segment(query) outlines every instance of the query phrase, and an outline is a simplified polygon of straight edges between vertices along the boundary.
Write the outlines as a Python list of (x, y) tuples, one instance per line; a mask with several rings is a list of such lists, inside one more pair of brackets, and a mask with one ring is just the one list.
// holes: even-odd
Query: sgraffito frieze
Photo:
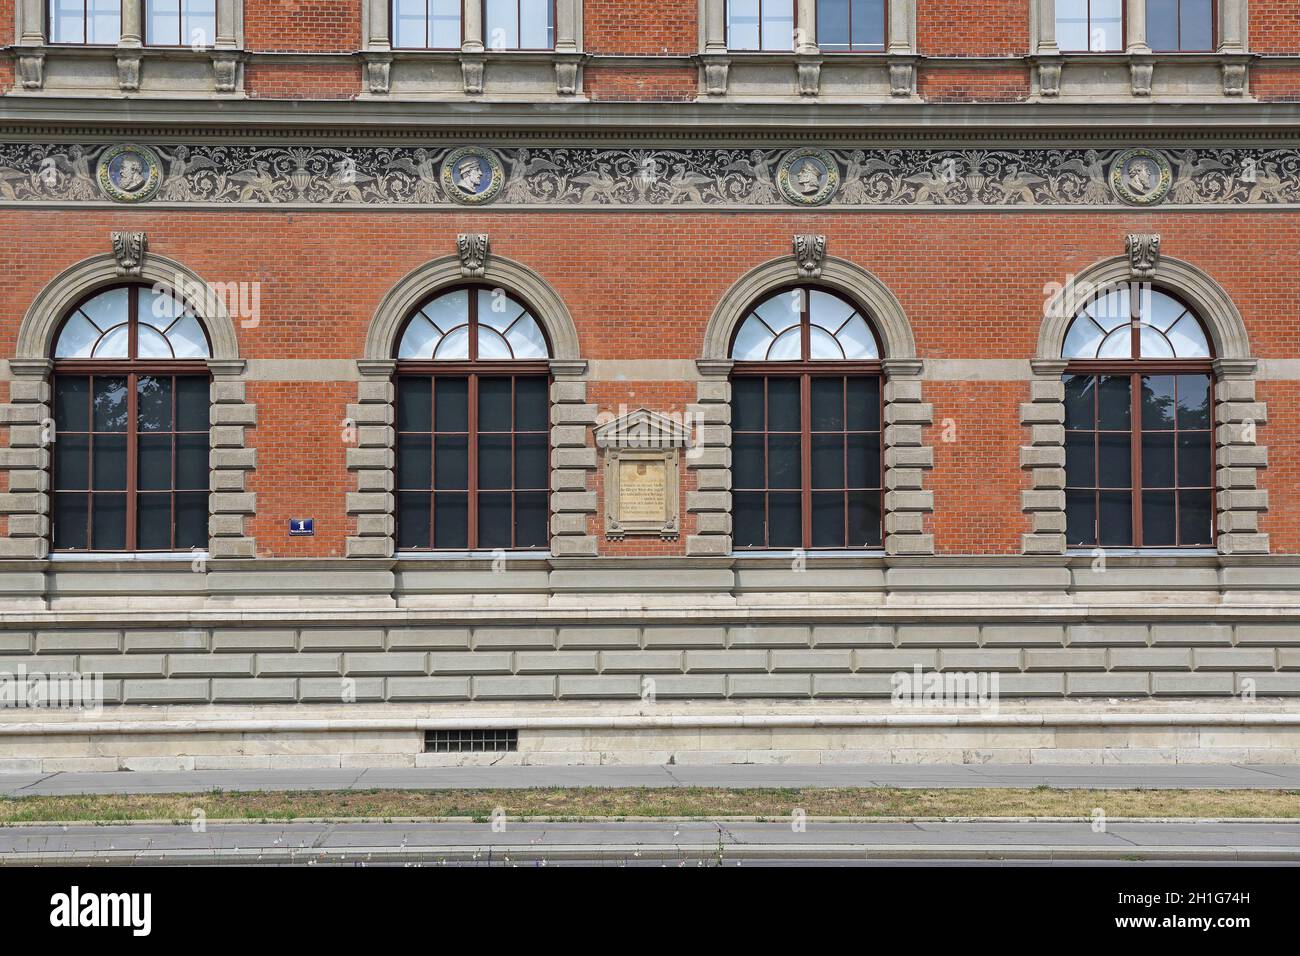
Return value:
[(1300, 205), (1300, 147), (1154, 149), (1137, 145), (1122, 149), (1020, 149), (618, 148), (557, 146), (520, 148), (369, 146), (350, 147), (183, 144), (0, 144), (0, 204), (107, 203), (239, 206), (488, 206), (605, 208), (648, 207), (923, 207), (927, 208)]

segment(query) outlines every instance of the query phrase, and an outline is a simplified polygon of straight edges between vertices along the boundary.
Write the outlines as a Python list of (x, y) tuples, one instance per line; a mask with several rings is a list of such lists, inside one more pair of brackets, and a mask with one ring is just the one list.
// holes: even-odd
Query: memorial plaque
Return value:
[(662, 460), (624, 460), (619, 463), (619, 517), (623, 523), (653, 522), (661, 525), (667, 522), (667, 486), (666, 461)]

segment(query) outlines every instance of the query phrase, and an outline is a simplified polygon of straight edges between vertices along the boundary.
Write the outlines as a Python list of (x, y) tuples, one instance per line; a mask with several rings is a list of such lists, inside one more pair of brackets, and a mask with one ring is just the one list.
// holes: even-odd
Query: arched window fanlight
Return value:
[[(55, 360), (86, 359), (208, 359), (211, 355), (209, 343), (200, 323), (191, 310), (169, 290), (160, 287), (120, 286), (97, 294), (81, 303), (68, 317), (59, 333), (54, 350)], [(133, 298), (136, 304), (133, 312), (130, 303)]]
[(398, 346), (397, 359), (448, 361), (546, 359), (550, 350), (541, 326), (525, 307), (501, 289), (475, 288), (457, 289), (434, 298), (415, 313), (408, 322)]
[(1211, 357), (1210, 346), (1200, 322), (1189, 308), (1171, 295), (1146, 285), (1119, 286), (1097, 296), (1075, 316), (1065, 337), (1062, 357), (1071, 360), (1186, 359), (1206, 359)]
[(755, 306), (741, 324), (733, 342), (732, 358), (737, 361), (797, 361), (803, 359), (815, 361), (874, 361), (880, 358), (879, 347), (874, 333), (863, 312), (846, 300), (826, 291), (799, 287), (770, 296)]

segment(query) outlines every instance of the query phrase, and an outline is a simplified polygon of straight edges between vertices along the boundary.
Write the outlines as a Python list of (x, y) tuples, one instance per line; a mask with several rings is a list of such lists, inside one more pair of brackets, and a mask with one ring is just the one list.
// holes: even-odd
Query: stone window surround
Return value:
[[(67, 313), (79, 300), (99, 289), (127, 281), (162, 284), (174, 289), (210, 288), (202, 278), (179, 262), (146, 251), (136, 270), (124, 271), (116, 255), (108, 253), (83, 260), (56, 277), (34, 299), (20, 325), (14, 356), (9, 362), (11, 376), (9, 405), (0, 405), (0, 423), (9, 428), (9, 446), (0, 453), (0, 468), (9, 473), (9, 491), (0, 495), (0, 512), (9, 517), (9, 535), (0, 539), (0, 558), (38, 560), (49, 557), (49, 449), (44, 433), (49, 420), (53, 338)], [(256, 558), (255, 540), (245, 533), (245, 518), (255, 512), (255, 494), (246, 490), (246, 473), (256, 468), (256, 449), (247, 447), (246, 428), (256, 426), (256, 406), (245, 402), (244, 360), (240, 359), (234, 325), (219, 296), (211, 294), (207, 303), (188, 302), (208, 333), (213, 354), (207, 363), (212, 376), (211, 395), (209, 558)]]
[(551, 524), (550, 553), (555, 557), (596, 556), (596, 537), (590, 532), (590, 519), (597, 510), (592, 478), (597, 465), (596, 450), (589, 438), (596, 421), (596, 406), (587, 403), (586, 361), (580, 358), (576, 327), (562, 299), (545, 280), (520, 263), (489, 253), (470, 275), (460, 255), (450, 255), (422, 264), (397, 282), (380, 303), (369, 326), (363, 359), (356, 362), (359, 374), (357, 402), (346, 407), (346, 418), (355, 429), (356, 441), (346, 452), (347, 470), (357, 473), (357, 490), (346, 495), (346, 513), (356, 518), (356, 535), (347, 539), (347, 557), (386, 558), (395, 557), (394, 443), (394, 353), (399, 331), (412, 312), (435, 293), (470, 281), (500, 286), (529, 306), (532, 315), (544, 326), (551, 344)]
[[(244, 0), (217, 0), (217, 34), (210, 49), (195, 53), (184, 48), (145, 46), (144, 41), (144, 0), (123, 0), (121, 34), (115, 47), (50, 44), (47, 34), (46, 9), (50, 0), (16, 0), (15, 9), (16, 63), (21, 87), (28, 92), (44, 88), (47, 58), (67, 56), (115, 58), (117, 62), (117, 86), (121, 92), (139, 92), (141, 71), (151, 59), (161, 65), (168, 60), (210, 58), (212, 63), (212, 83), (218, 93), (236, 93), (242, 81), (240, 52), (243, 48)], [(210, 92), (209, 86), (194, 92)]]
[(364, 0), (362, 12), (363, 54), (366, 66), (365, 91), (373, 95), (388, 95), (392, 89), (392, 64), (395, 57), (428, 59), (455, 58), (460, 62), (465, 95), (478, 95), (484, 93), (484, 72), (489, 61), (502, 65), (548, 59), (554, 64), (555, 82), (553, 90), (537, 89), (536, 93), (549, 92), (562, 96), (575, 95), (581, 90), (580, 68), (582, 59), (583, 19), (582, 0), (555, 0), (555, 47), (547, 51), (490, 50), (484, 44), (483, 0), (461, 0), (462, 43), (459, 51), (394, 48), (391, 42), (391, 0)]
[(1153, 270), (1136, 275), (1129, 256), (1118, 256), (1100, 261), (1079, 274), (1047, 304), (1039, 339), (1029, 402), (1021, 405), (1021, 423), (1030, 430), (1030, 442), (1020, 449), (1021, 468), (1031, 473), (1031, 486), (1022, 492), (1022, 510), (1031, 517), (1031, 531), (1021, 537), (1025, 554), (1066, 554), (1065, 517), (1065, 416), (1063, 376), (1067, 363), (1061, 356), (1064, 337), (1074, 316), (1099, 290), (1130, 281), (1147, 281), (1176, 293), (1188, 302), (1204, 325), (1214, 347), (1218, 552), (1231, 555), (1269, 553), (1268, 535), (1258, 532), (1259, 514), (1268, 510), (1268, 492), (1258, 488), (1258, 470), (1267, 466), (1267, 448), (1256, 443), (1256, 426), (1267, 422), (1267, 407), (1256, 399), (1255, 387), (1258, 362), (1252, 355), (1242, 317), (1224, 290), (1207, 274), (1189, 263), (1161, 255)]
[(820, 275), (810, 276), (793, 254), (766, 262), (747, 273), (722, 297), (707, 326), (702, 356), (698, 361), (697, 403), (686, 409), (698, 426), (697, 447), (687, 458), (687, 467), (696, 474), (696, 489), (687, 492), (686, 511), (696, 516), (696, 533), (687, 537), (687, 555), (719, 556), (732, 554), (731, 473), (731, 395), (729, 347), (732, 333), (754, 303), (780, 288), (795, 284), (818, 285), (847, 296), (866, 310), (882, 342), (885, 410), (884, 431), (885, 480), (884, 513), (884, 551), (891, 555), (933, 555), (935, 538), (924, 530), (925, 515), (933, 510), (933, 492), (924, 489), (924, 473), (934, 467), (933, 448), (924, 445), (923, 428), (933, 422), (933, 406), (922, 401), (922, 361), (916, 357), (915, 342), (902, 305), (876, 276), (852, 262), (827, 256), (821, 263)]
[(1036, 64), (1035, 75), (1037, 92), (1043, 97), (1054, 97), (1066, 93), (1088, 94), (1087, 88), (1072, 89), (1062, 85), (1062, 65), (1107, 59), (1129, 63), (1132, 95), (1142, 97), (1151, 95), (1153, 77), (1160, 66), (1201, 59), (1220, 64), (1222, 85), (1194, 91), (1208, 95), (1242, 96), (1246, 90), (1248, 55), (1248, 0), (1217, 0), (1217, 46), (1214, 53), (1154, 52), (1147, 43), (1147, 0), (1125, 0), (1126, 46), (1124, 52), (1063, 52), (1058, 49), (1056, 39), (1056, 0), (1034, 0), (1031, 4), (1031, 54)]
[(817, 47), (816, 28), (816, 0), (796, 0), (796, 30), (798, 46), (790, 51), (728, 51), (726, 43), (726, 0), (699, 0), (699, 10), (702, 92), (714, 97), (727, 94), (729, 69), (731, 61), (740, 59), (771, 63), (775, 75), (795, 69), (800, 95), (817, 95), (820, 89), (820, 76), (824, 56), (837, 59), (867, 61), (884, 58), (888, 65), (890, 94), (896, 97), (912, 97), (915, 92), (915, 64), (917, 60), (916, 19), (917, 0), (888, 0), (886, 48), (883, 53), (824, 53)]

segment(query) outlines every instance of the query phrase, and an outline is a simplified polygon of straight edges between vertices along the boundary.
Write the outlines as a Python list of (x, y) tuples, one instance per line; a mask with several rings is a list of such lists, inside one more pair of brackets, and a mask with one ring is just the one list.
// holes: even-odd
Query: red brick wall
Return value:
[(1030, 94), (1030, 79), (1028, 66), (1011, 65), (1005, 67), (960, 69), (923, 67), (918, 70), (918, 93), (928, 102), (962, 102), (989, 101), (1000, 102), (1026, 100)]
[(1300, 101), (1300, 69), (1286, 67), (1256, 66), (1251, 69), (1249, 82), (1251, 94), (1258, 99), (1268, 101)]
[(357, 96), (361, 88), (361, 65), (351, 63), (330, 63), (316, 64), (296, 62), (272, 63), (248, 63), (245, 68), (245, 87), (249, 96), (258, 98), (327, 99), (351, 99)]
[(1029, 4), (1038, 0), (919, 0), (917, 7), (917, 39), (919, 51), (928, 56), (954, 56), (1026, 54), (1029, 49)]
[(649, 55), (690, 54), (697, 52), (699, 43), (698, 0), (583, 0), (583, 46), (588, 52), (608, 54), (645, 54)]
[(314, 51), (353, 52), (361, 47), (361, 20), (363, 3), (340, 0), (251, 0), (245, 4), (244, 25), (246, 49), (256, 51)]
[(1249, 46), (1252, 52), (1294, 54), (1300, 50), (1300, 6), (1292, 0), (1249, 0)]
[[(895, 293), (909, 317), (922, 358), (1028, 360), (1035, 352), (1046, 286), (1120, 251), (1127, 232), (1160, 232), (1163, 254), (1189, 261), (1218, 279), (1244, 315), (1256, 356), (1291, 359), (1300, 354), (1300, 279), (1258, 250), (1300, 248), (1300, 212), (1286, 211), (1220, 213), (1154, 212), (1022, 213), (678, 212), (671, 213), (456, 211), (433, 214), (382, 212), (172, 212), (161, 210), (0, 210), (0, 235), (24, 237), (24, 255), (10, 257), (0, 276), (0, 356), (10, 354), (19, 320), (41, 288), (71, 263), (106, 251), (112, 229), (148, 229), (151, 251), (183, 262), (211, 282), (261, 282), (261, 322), (237, 331), (245, 358), (353, 359), (361, 354), (368, 323), (380, 299), (402, 276), (422, 262), (452, 252), (457, 232), (488, 232), (496, 253), (532, 267), (555, 288), (574, 316), (585, 359), (695, 359), (716, 302), (739, 277), (759, 263), (789, 254), (790, 235), (815, 231), (828, 235), (829, 253), (869, 268)], [(259, 425), (248, 434), (260, 457), (249, 487), (260, 496), (255, 528), (267, 553), (334, 555), (345, 536), (342, 502), (354, 479), (345, 470), (339, 424), (356, 390), (350, 383), (288, 384), (250, 383), (250, 400), (259, 402)], [(1018, 499), (1025, 480), (1016, 455), (1027, 436), (1017, 418), (1024, 382), (935, 382), (924, 385), (937, 422), (926, 434), (936, 449), (936, 468), (926, 476), (939, 509), (931, 520), (940, 552), (1014, 552), (1025, 527)], [(1259, 387), (1272, 421), (1259, 432), (1273, 463), (1262, 479), (1275, 498), (1265, 525), (1276, 551), (1300, 553), (1300, 524), (1289, 506), (1296, 484), (1300, 383), (1264, 383)], [(601, 409), (641, 405), (675, 411), (693, 400), (693, 386), (682, 383), (592, 382), (590, 394)], [(289, 517), (317, 517), (318, 536), (290, 542), (284, 528)], [(955, 424), (955, 442), (941, 442), (945, 418)], [(630, 554), (657, 544), (629, 542)]]
[(8, 44), (15, 41), (15, 26), (16, 22), (14, 0), (0, 0), (0, 44)]
[(698, 71), (693, 67), (632, 70), (619, 68), (591, 66), (585, 69), (583, 83), (585, 91), (590, 99), (598, 101), (654, 101), (689, 102), (696, 99), (698, 91)]

